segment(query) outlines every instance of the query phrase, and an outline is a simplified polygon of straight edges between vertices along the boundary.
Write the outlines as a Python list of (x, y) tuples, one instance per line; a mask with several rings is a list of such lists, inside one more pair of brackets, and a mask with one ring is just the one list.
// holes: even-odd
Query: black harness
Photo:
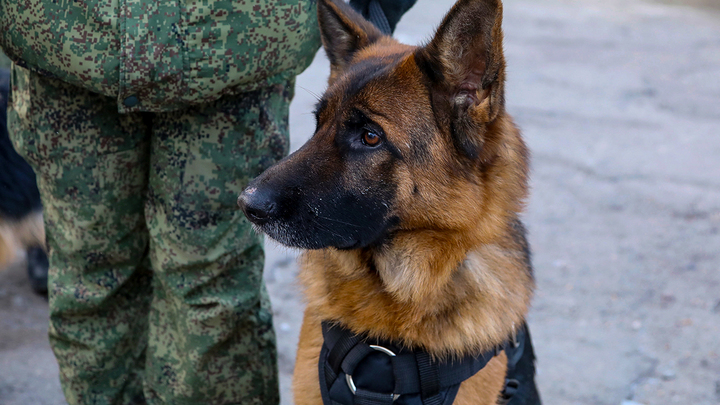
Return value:
[(508, 361), (508, 370), (505, 387), (500, 397), (500, 403), (507, 404), (518, 389), (520, 383), (511, 377), (521, 359), (533, 356), (523, 356), (525, 346), (530, 344), (525, 324), (506, 343), (479, 355), (443, 361), (435, 360), (423, 349), (411, 350), (388, 341), (370, 339), (355, 334), (340, 325), (322, 322), (322, 330), (324, 340), (319, 361), (319, 376), (323, 405), (449, 405), (453, 403), (461, 383), (476, 374), (496, 355), (505, 350)]

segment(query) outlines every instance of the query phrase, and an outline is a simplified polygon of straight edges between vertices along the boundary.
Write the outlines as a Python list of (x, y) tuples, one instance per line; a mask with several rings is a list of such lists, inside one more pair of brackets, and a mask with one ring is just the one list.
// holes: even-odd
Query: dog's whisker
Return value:
[(334, 230), (328, 226), (323, 224), (319, 222), (314, 221), (313, 223), (320, 228), (326, 231), (327, 231), (335, 236), (341, 237), (341, 239), (343, 235)]
[(298, 86), (300, 85), (296, 86), (298, 87), (305, 91), (316, 99), (316, 101), (320, 101), (321, 98), (320, 95), (302, 86)]
[(345, 225), (354, 227), (360, 229), (364, 229), (368, 228), (367, 226), (359, 225), (354, 224), (343, 221), (336, 219), (328, 217), (318, 215), (318, 218), (333, 222), (339, 223)]

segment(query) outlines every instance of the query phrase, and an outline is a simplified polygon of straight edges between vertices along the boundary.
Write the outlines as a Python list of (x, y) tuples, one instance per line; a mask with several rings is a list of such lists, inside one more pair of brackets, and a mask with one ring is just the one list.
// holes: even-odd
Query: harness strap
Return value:
[(429, 354), (425, 352), (419, 352), (415, 355), (417, 362), (417, 368), (419, 376), (421, 397), (425, 405), (435, 405), (440, 403), (436, 398), (440, 392), (440, 377), (437, 366), (432, 364)]
[[(530, 337), (527, 325), (523, 325), (519, 330), (510, 345), (506, 345), (507, 367), (505, 384), (500, 396), (498, 403), (500, 405), (510, 405), (515, 396), (516, 401), (522, 401), (523, 404), (530, 403), (516, 396), (520, 387), (521, 373), (518, 369), (524, 367), (531, 367), (531, 372), (530, 379), (534, 378), (534, 357), (530, 341)], [(534, 391), (534, 382), (528, 381), (524, 381), (526, 390), (531, 386)], [(520, 364), (524, 361), (531, 364)], [(539, 398), (537, 403), (539, 404)]]
[(385, 341), (377, 340), (371, 341), (365, 337), (360, 336), (341, 326), (323, 322), (322, 327), (324, 342), (320, 357), (319, 365), (321, 392), (325, 405), (383, 405), (395, 403), (397, 405), (440, 405), (452, 403), (461, 383), (474, 375), (502, 350), (507, 350), (508, 360), (510, 364), (512, 343), (508, 343), (479, 355), (444, 361), (433, 360), (429, 353), (420, 349), (413, 350)]
[(392, 35), (392, 30), (389, 23), (387, 18), (382, 8), (377, 0), (371, 0), (368, 6), (368, 20), (374, 24), (382, 32), (386, 35)]
[(355, 396), (354, 405), (391, 405), (394, 401), (392, 395), (377, 393), (373, 392), (362, 389), (357, 389)]

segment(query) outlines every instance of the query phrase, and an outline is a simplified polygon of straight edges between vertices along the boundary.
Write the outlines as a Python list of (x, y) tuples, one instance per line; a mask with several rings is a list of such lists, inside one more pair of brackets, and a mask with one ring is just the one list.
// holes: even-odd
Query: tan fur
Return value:
[(4, 269), (14, 262), (18, 260), (17, 253), (31, 246), (36, 245), (44, 246), (45, 240), (43, 219), (41, 211), (27, 215), (21, 221), (11, 221), (0, 218), (0, 270)]
[(11, 229), (4, 224), (0, 222), (0, 270), (4, 269), (11, 263), (15, 261), (16, 251), (14, 240)]
[(504, 353), (502, 353), (493, 359), (480, 371), (475, 375), (461, 384), (453, 405), (496, 405), (499, 392), (503, 389), (505, 378), (505, 367), (507, 359)]
[(319, 317), (312, 310), (306, 309), (304, 316), (300, 334), (292, 385), (295, 405), (316, 405), (323, 404), (319, 387), (318, 364), (320, 352), (323, 342)]
[[(513, 325), (520, 325), (527, 311), (534, 283), (522, 266), (521, 258), (510, 252), (516, 252), (511, 239), (499, 240), (495, 243), (479, 246), (470, 251), (464, 249), (462, 235), (426, 231), (421, 233), (407, 233), (393, 240), (393, 246), (387, 253), (373, 257), (379, 273), (373, 273), (364, 267), (361, 253), (330, 249), (305, 252), (300, 277), (305, 286), (308, 305), (320, 318), (337, 320), (354, 330), (366, 332), (371, 336), (400, 341), (408, 345), (423, 347), (431, 353), (442, 357), (472, 353), (487, 350), (505, 340), (513, 330)], [(456, 251), (438, 251), (433, 244), (443, 246), (456, 245)]]

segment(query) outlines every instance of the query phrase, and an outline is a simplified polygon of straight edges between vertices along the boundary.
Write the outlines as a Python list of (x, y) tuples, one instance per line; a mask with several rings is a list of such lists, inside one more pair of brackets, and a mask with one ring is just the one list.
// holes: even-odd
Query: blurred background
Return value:
[[(504, 25), (507, 64), (507, 108), (521, 128), (533, 154), (532, 192), (525, 218), (529, 233), (538, 288), (529, 320), (538, 356), (538, 383), (545, 404), (650, 405), (720, 405), (720, 0), (505, 0)], [(47, 342), (47, 300), (33, 291), (27, 276), (26, 254), (19, 250), (14, 261), (0, 268), (0, 405), (64, 404), (57, 377), (57, 368)], [(273, 300), (279, 347), (283, 404), (291, 404), (290, 383), (303, 303), (295, 278), (297, 253), (268, 243), (266, 276)], [(329, 65), (321, 50), (311, 67), (297, 79), (296, 98), (291, 109), (292, 148), (298, 148), (312, 133), (314, 95), (324, 91)], [(453, 0), (419, 0), (399, 23), (395, 36), (404, 42), (418, 44), (429, 39)], [(7, 59), (0, 55), (0, 66), (9, 66)]]

